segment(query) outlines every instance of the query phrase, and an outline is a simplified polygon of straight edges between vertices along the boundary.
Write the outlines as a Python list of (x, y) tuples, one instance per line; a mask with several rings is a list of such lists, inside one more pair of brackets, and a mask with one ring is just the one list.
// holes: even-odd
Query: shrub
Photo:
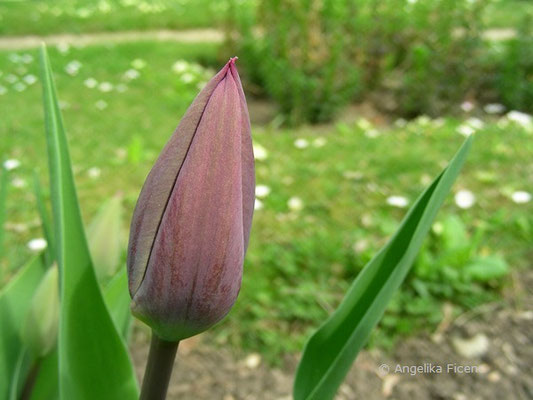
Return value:
[(501, 59), (496, 72), (496, 78), (495, 87), (499, 97), (506, 106), (511, 109), (517, 109), (526, 111), (533, 109), (533, 15), (526, 15), (516, 37), (506, 42)]
[(358, 80), (357, 68), (351, 61), (350, 49), (356, 37), (353, 30), (354, 3), (348, 0), (337, 1), (333, 0), (299, 1), (277, 0), (262, 2), (259, 6), (255, 17), (245, 12), (233, 14), (240, 9), (234, 4), (231, 10), (235, 23), (230, 26), (238, 26), (239, 32), (230, 34), (230, 38), (245, 61), (245, 67), (252, 75), (252, 80), (263, 85), (267, 92), (278, 104), (290, 125), (306, 121), (314, 123), (329, 120), (342, 105), (349, 101), (357, 88)]
[[(399, 18), (390, 12), (383, 12), (376, 21), (393, 29), (379, 41), (383, 42), (391, 59), (387, 70), (381, 73), (385, 76), (379, 88), (392, 95), (393, 101), (383, 106), (406, 116), (415, 116), (421, 114), (435, 115), (451, 109), (466, 97), (473, 94), (482, 76), (480, 58), (483, 48), (481, 33), (482, 27), (479, 16), (483, 12), (484, 2), (474, 2), (459, 0), (429, 0), (431, 1), (407, 2), (403, 8), (395, 7), (390, 0), (385, 7), (393, 8), (403, 15)], [(396, 20), (400, 20), (399, 29)]]
[(342, 1), (323, 0), (303, 1), (278, 0), (261, 2), (254, 13), (250, 7), (241, 8), (234, 3), (230, 10), (229, 36), (231, 49), (243, 55), (245, 67), (252, 81), (265, 89), (292, 123), (307, 121), (312, 123), (331, 119), (335, 112), (351, 98), (373, 93), (379, 108), (409, 116), (424, 114), (434, 115), (451, 108), (476, 91), (483, 72), (480, 58), (483, 52), (481, 14), (487, 2), (465, 0), (385, 1), (374, 0)]

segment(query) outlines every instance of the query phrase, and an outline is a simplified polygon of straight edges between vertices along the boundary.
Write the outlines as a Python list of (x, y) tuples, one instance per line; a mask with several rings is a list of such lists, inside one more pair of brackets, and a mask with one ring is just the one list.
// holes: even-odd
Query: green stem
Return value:
[(140, 400), (165, 400), (169, 382), (171, 375), (179, 342), (169, 342), (161, 339), (152, 331), (152, 336), (149, 355), (144, 377), (141, 391)]
[(22, 400), (26, 400), (30, 399), (33, 391), (40, 368), (41, 364), (42, 358), (38, 358), (33, 364), (29, 372), (24, 385), (20, 398)]

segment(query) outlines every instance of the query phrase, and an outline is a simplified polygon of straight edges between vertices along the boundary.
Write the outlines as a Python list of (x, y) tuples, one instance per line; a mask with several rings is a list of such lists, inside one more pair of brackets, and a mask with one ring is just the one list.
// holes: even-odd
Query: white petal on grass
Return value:
[(1, 85), (0, 86), (0, 95), (2, 95), (6, 94), (8, 90), (7, 89), (7, 88)]
[(20, 59), (23, 63), (28, 64), (32, 63), (33, 61), (34, 60), (32, 55), (26, 53), (21, 56)]
[(406, 126), (407, 125), (407, 121), (405, 119), (401, 118), (399, 119), (397, 119), (394, 123), (395, 126), (402, 128)]
[(469, 136), (475, 133), (475, 129), (469, 125), (463, 124), (457, 128), (457, 132), (462, 135), (465, 136)]
[(138, 69), (142, 69), (146, 67), (147, 64), (145, 60), (138, 58), (136, 59), (134, 59), (131, 63), (132, 67), (138, 70)]
[(177, 73), (182, 73), (186, 71), (189, 67), (189, 63), (183, 60), (179, 60), (175, 62), (172, 67), (172, 70)]
[(394, 196), (389, 196), (386, 201), (388, 205), (395, 207), (402, 208), (403, 208), (407, 207), (408, 203), (409, 203), (407, 198), (403, 196), (393, 195)]
[(86, 79), (84, 82), (84, 84), (86, 87), (91, 89), (96, 87), (98, 84), (97, 80), (91, 77), (91, 78)]
[(7, 171), (13, 170), (17, 168), (21, 165), (20, 161), (16, 159), (9, 159), (4, 161), (3, 166)]
[(32, 74), (27, 74), (29, 75), (24, 76), (23, 81), (28, 85), (33, 85), (36, 81), (37, 83), (37, 78), (36, 76)]
[(98, 100), (95, 104), (96, 108), (100, 110), (103, 110), (107, 108), (108, 106), (107, 102), (106, 102), (103, 100)]
[(47, 246), (47, 241), (43, 238), (36, 238), (31, 240), (27, 243), (27, 247), (32, 251), (37, 252), (44, 250)]
[(16, 75), (12, 74), (9, 74), (5, 76), (5, 81), (11, 84), (12, 84), (18, 81), (19, 79)]
[(288, 208), (292, 211), (299, 211), (303, 209), (304, 205), (303, 201), (298, 197), (291, 197), (288, 201), (287, 206), (288, 204)]
[(459, 208), (466, 209), (470, 208), (474, 205), (476, 200), (474, 195), (471, 191), (467, 190), (459, 190), (455, 195), (454, 199), (456, 204)]
[(358, 128), (365, 131), (373, 128), (373, 126), (371, 122), (364, 118), (362, 118), (358, 120), (356, 124)]
[(181, 76), (181, 80), (185, 83), (192, 83), (190, 82), (194, 81), (194, 75), (190, 73), (185, 73)]
[(109, 92), (113, 90), (113, 85), (109, 82), (103, 82), (98, 85), (98, 90), (105, 93)]
[(477, 130), (481, 129), (485, 126), (484, 125), (483, 121), (478, 118), (472, 117), (473, 118), (469, 118), (466, 122), (468, 125)]
[(18, 188), (18, 189), (26, 187), (27, 183), (23, 178), (17, 177), (13, 179), (11, 183), (13, 187)]
[(87, 172), (89, 177), (92, 179), (96, 179), (100, 177), (101, 173), (101, 169), (97, 167), (90, 167)]
[(255, 189), (255, 193), (256, 197), (261, 198), (263, 198), (269, 195), (271, 191), (270, 187), (269, 187), (265, 185), (257, 185)]
[(364, 133), (365, 136), (369, 138), (375, 138), (379, 136), (380, 134), (380, 132), (376, 129), (369, 129), (371, 130), (366, 130)]
[(444, 227), (442, 223), (440, 222), (435, 222), (432, 226), (432, 231), (437, 235), (441, 235), (444, 230)]
[(268, 155), (268, 153), (266, 149), (262, 146), (260, 144), (254, 143), (253, 146), (254, 158), (257, 160), (261, 161), (267, 159)]
[(469, 112), (473, 110), (474, 109), (474, 105), (473, 103), (469, 101), (466, 101), (461, 104), (461, 109), (465, 112)]
[(529, 192), (523, 191), (515, 191), (512, 195), (511, 197), (513, 201), (514, 202), (518, 204), (522, 204), (530, 202), (532, 198), (532, 196)]
[(138, 70), (134, 69), (130, 69), (124, 72), (124, 78), (128, 80), (133, 80), (139, 78), (140, 74), (140, 73)]
[(516, 111), (510, 111), (507, 115), (507, 119), (516, 123), (524, 127), (528, 127), (532, 125), (533, 123), (533, 117), (530, 115), (522, 112)]
[(314, 139), (312, 143), (314, 147), (315, 147), (319, 148), (324, 146), (327, 142), (327, 140), (323, 137), (319, 137), (315, 139)]
[(343, 177), (347, 179), (359, 180), (363, 178), (364, 176), (364, 174), (360, 171), (352, 171), (348, 170), (343, 172)]
[(422, 115), (417, 118), (416, 119), (416, 123), (421, 126), (426, 126), (430, 124), (431, 123), (431, 119), (429, 116), (425, 115)]
[(24, 83), (20, 82), (18, 82), (13, 85), (13, 89), (17, 91), (17, 92), (21, 92), (25, 90), (27, 87)]
[(77, 61), (78, 60), (74, 60), (70, 62), (65, 66), (65, 73), (66, 71), (69, 75), (73, 76), (77, 75), (82, 66), (81, 62)]
[(56, 47), (59, 52), (63, 55), (64, 55), (68, 53), (70, 49), (70, 45), (69, 44), (65, 42), (60, 42)]
[(16, 53), (10, 53), (8, 56), (9, 61), (16, 64), (21, 62), (21, 60), (20, 56)]
[(294, 145), (296, 148), (303, 149), (308, 147), (309, 146), (309, 142), (305, 139), (303, 138), (299, 138), (294, 141)]
[(359, 254), (362, 253), (369, 248), (369, 241), (366, 239), (361, 239), (354, 243), (353, 248), (354, 252)]
[(496, 103), (492, 103), (484, 106), (484, 109), (485, 113), (490, 114), (500, 114), (504, 112), (506, 107), (501, 104)]
[(257, 199), (255, 199), (254, 208), (254, 210), (261, 210), (263, 207), (263, 202), (261, 200)]

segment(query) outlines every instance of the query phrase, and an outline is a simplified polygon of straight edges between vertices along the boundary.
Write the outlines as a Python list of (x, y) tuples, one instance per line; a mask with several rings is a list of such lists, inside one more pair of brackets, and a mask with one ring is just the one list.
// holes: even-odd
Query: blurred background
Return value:
[[(408, 208), (451, 158), (466, 136), (477, 135), (468, 161), (408, 277), (341, 390), (338, 399), (373, 398), (533, 398), (531, 331), (533, 327), (532, 269), (533, 211), (533, 2), (529, 0), (192, 0), (0, 1), (0, 157), (9, 180), (4, 244), (0, 252), (0, 284), (4, 284), (31, 255), (45, 246), (33, 190), (35, 174), (45, 189), (48, 181), (37, 48), (42, 40), (48, 44), (63, 114), (83, 216), (89, 228), (113, 197), (119, 221), (108, 234), (120, 237), (113, 268), (124, 268), (129, 221), (144, 179), (193, 98), (230, 56), (236, 56), (250, 111), (257, 172), (256, 211), (240, 297), (230, 316), (213, 331), (183, 344), (180, 350), (189, 363), (178, 368), (170, 396), (199, 399), (288, 399), (295, 362), (309, 334), (335, 309), (356, 275), (395, 230)], [(404, 375), (378, 373), (379, 364), (442, 364), (480, 365), (478, 374)], [(144, 367), (148, 330), (136, 324), (132, 352), (140, 372)]]

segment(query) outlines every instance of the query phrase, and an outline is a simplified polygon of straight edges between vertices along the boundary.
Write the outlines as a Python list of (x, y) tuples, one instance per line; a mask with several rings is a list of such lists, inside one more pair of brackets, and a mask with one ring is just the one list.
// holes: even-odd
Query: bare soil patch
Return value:
[[(375, 399), (397, 399), (401, 400), (426, 399), (452, 400), (475, 399), (533, 399), (533, 393), (533, 285), (533, 270), (515, 272), (513, 285), (508, 291), (505, 302), (497, 304), (488, 304), (455, 319), (445, 318), (435, 333), (410, 338), (399, 344), (390, 355), (376, 348), (361, 353), (340, 390), (336, 400)], [(298, 357), (294, 355), (283, 360), (284, 368), (271, 368), (263, 362), (259, 354), (238, 354), (226, 349), (219, 349), (206, 344), (201, 336), (181, 343), (167, 399), (194, 400), (289, 400)], [(146, 332), (135, 331), (132, 353), (138, 376), (141, 381), (148, 350), (148, 337)], [(398, 367), (422, 368), (422, 372), (396, 372)], [(464, 367), (472, 367), (476, 371), (464, 372)], [(438, 365), (443, 371), (438, 372)]]

